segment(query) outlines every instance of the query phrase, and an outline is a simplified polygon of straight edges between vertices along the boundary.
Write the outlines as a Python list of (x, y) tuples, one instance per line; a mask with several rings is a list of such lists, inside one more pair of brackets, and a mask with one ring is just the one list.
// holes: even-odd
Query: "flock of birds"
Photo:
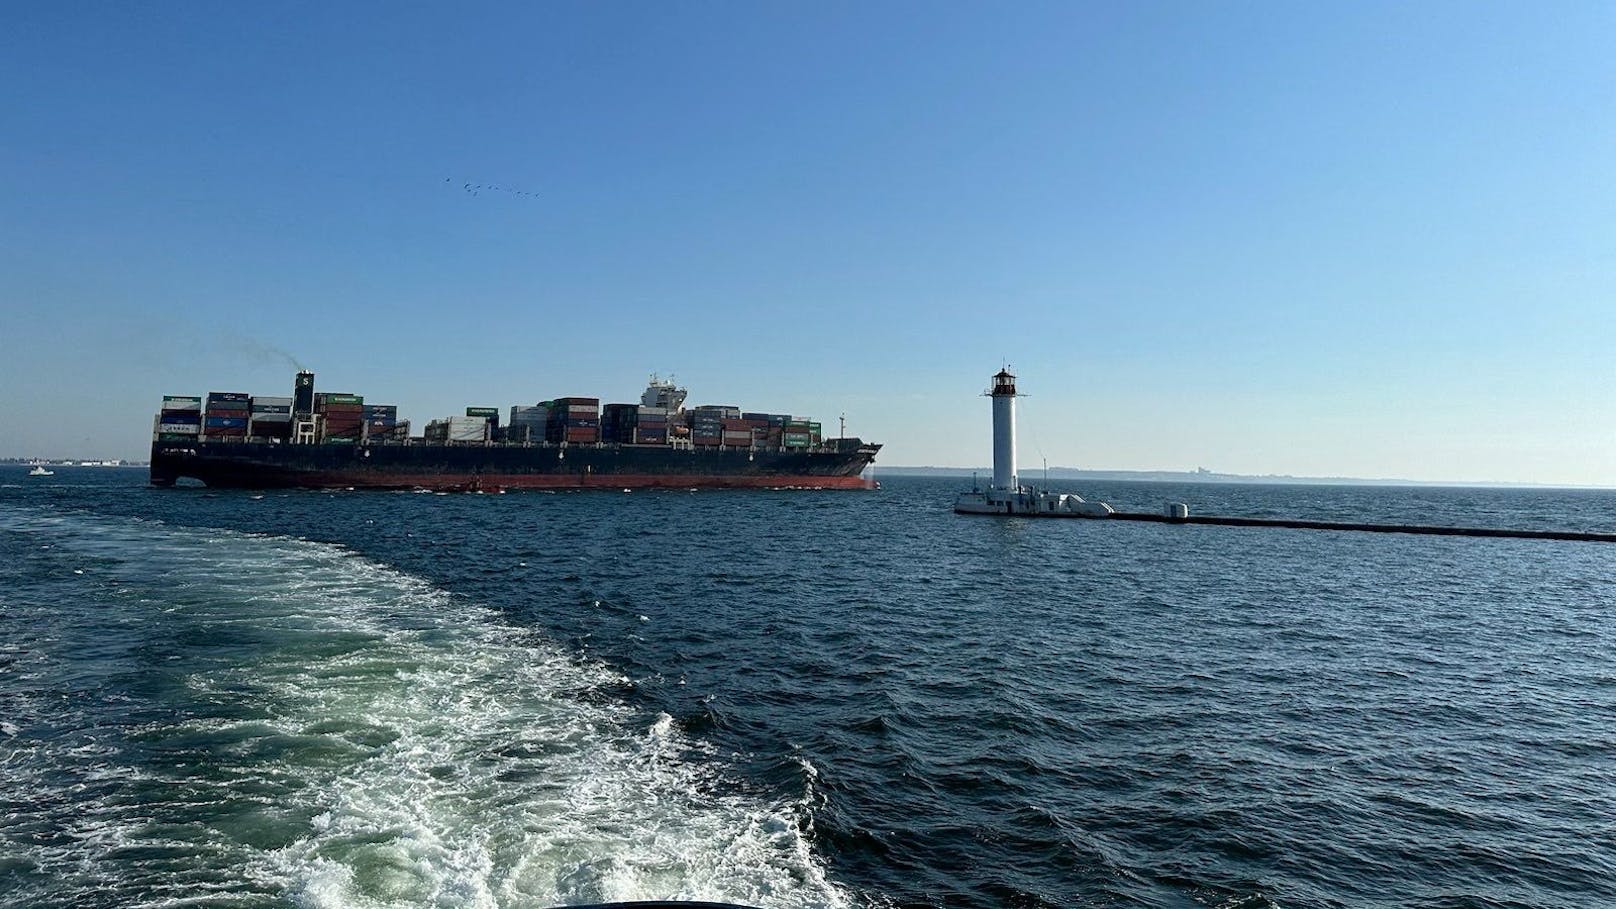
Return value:
[[(484, 192), (499, 193), (508, 195), (517, 198), (538, 198), (538, 194), (520, 190), (511, 187), (492, 184), (476, 184), (468, 182), (462, 184), (463, 191), (473, 196), (477, 196)], [(445, 183), (453, 183), (453, 178), (445, 177)]]

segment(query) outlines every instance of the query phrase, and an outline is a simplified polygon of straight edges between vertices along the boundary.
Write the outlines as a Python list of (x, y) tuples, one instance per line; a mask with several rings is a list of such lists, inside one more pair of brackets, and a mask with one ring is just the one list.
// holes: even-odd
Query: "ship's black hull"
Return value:
[(469, 489), (572, 488), (725, 488), (756, 487), (861, 488), (874, 485), (861, 476), (881, 446), (847, 438), (817, 450), (756, 450), (737, 448), (676, 449), (668, 446), (614, 445), (551, 446), (426, 444), (419, 443), (294, 445), (259, 442), (153, 442), (150, 480), (156, 486), (171, 486), (182, 479), (194, 479), (212, 487), (260, 489), (286, 488)]

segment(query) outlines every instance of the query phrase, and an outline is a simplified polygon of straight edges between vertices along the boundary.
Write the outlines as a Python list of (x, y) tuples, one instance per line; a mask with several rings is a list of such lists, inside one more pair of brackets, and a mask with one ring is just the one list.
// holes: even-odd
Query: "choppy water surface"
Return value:
[[(478, 495), (152, 491), (135, 470), (63, 469), (46, 480), (0, 470), (0, 906), (532, 906), (653, 897), (725, 899), (765, 906), (844, 906), (1605, 907), (1616, 901), (1616, 545), (960, 517), (947, 510), (958, 481), (890, 478), (878, 493), (668, 492)], [(1172, 498), (1202, 512), (1616, 530), (1616, 493), (1602, 492), (1093, 484), (1081, 490), (1139, 510)]]

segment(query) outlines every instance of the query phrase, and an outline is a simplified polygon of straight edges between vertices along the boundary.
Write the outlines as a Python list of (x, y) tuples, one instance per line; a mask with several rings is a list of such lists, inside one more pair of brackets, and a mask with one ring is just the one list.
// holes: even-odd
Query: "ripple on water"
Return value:
[(87, 697), (107, 694), (148, 673), (151, 659), (174, 649), (190, 655), (162, 684), (144, 683), (138, 710), (51, 718), (46, 687), (20, 697), (29, 749), (6, 749), (10, 890), (31, 905), (172, 905), (192, 898), (272, 906), (285, 897), (309, 906), (410, 905), (506, 906), (659, 897), (725, 899), (783, 906), (834, 906), (849, 902), (807, 847), (802, 799), (758, 800), (727, 787), (709, 746), (689, 736), (666, 714), (650, 717), (614, 698), (579, 696), (619, 684), (618, 674), (420, 581), (330, 545), (172, 530), (161, 533), (12, 514), (26, 537), (47, 536), (58, 550), (108, 553), (133, 591), (112, 609), (51, 610), (62, 601), (20, 601), (21, 618), (66, 625), (89, 637), (121, 615), (164, 614), (165, 621), (117, 652), (98, 653), (104, 676), (85, 680)]
[[(533, 894), (665, 893), (682, 881), (743, 881), (727, 892), (804, 879), (820, 900), (932, 905), (1404, 907), (1613, 905), (1615, 655), (1616, 547), (1239, 529), (955, 519), (946, 509), (955, 483), (898, 479), (874, 495), (796, 493), (609, 496), (290, 496), (260, 501), (69, 489), (83, 525), (54, 532), (75, 542), (0, 564), (11, 591), (23, 571), (39, 602), (99, 603), (98, 611), (45, 610), (2, 650), (28, 685), (0, 692), (19, 716), (51, 717), (35, 695), (67, 691), (70, 715), (103, 723), (104, 749), (61, 758), (62, 776), (102, 788), (35, 792), (63, 818), (85, 793), (103, 807), (55, 833), (131, 822), (118, 774), (135, 768), (194, 803), (236, 844), (260, 816), (267, 834), (237, 855), (153, 855), (193, 882), (258, 855), (247, 891), (338, 905), (352, 898), (518, 905)], [(1207, 512), (1611, 530), (1616, 494), (1551, 491), (1387, 490), (1117, 484), (1077, 490), (1140, 511), (1170, 498)], [(271, 535), (253, 542), (310, 568), (320, 583), (286, 592), (233, 581), (210, 568), (243, 538), (166, 549), (161, 582), (141, 576), (128, 546), (91, 551), (106, 515), (140, 511), (167, 523), (317, 537), (342, 546), (305, 548)], [(155, 827), (134, 845), (184, 843), (187, 815), (147, 811)], [(176, 734), (173, 748), (121, 733), (125, 726)], [(82, 647), (97, 655), (88, 665), (42, 658)], [(220, 807), (230, 786), (252, 794), (234, 815)], [(458, 819), (473, 813), (500, 820), (475, 830)], [(236, 725), (188, 729), (200, 717)], [(112, 863), (127, 885), (141, 872)], [(220, 893), (245, 885), (219, 874)], [(56, 733), (82, 746), (87, 730)]]

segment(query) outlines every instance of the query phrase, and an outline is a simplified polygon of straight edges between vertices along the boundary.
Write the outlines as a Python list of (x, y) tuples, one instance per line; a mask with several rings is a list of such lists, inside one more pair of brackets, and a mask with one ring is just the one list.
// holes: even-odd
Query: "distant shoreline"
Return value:
[[(1615, 489), (1611, 486), (1476, 480), (1422, 480), (1391, 478), (1315, 477), (1281, 475), (1243, 475), (1200, 470), (1180, 471), (1091, 470), (1065, 467), (1050, 467), (1047, 472), (1048, 480), (1079, 480), (1141, 482), (1268, 485), (1442, 487), (1565, 489)], [(920, 466), (885, 466), (878, 463), (875, 467), (876, 476), (977, 477), (985, 483), (992, 477), (992, 467), (967, 468)], [(1042, 468), (1023, 468), (1019, 474), (1023, 481), (1035, 484), (1043, 479), (1045, 472)]]

